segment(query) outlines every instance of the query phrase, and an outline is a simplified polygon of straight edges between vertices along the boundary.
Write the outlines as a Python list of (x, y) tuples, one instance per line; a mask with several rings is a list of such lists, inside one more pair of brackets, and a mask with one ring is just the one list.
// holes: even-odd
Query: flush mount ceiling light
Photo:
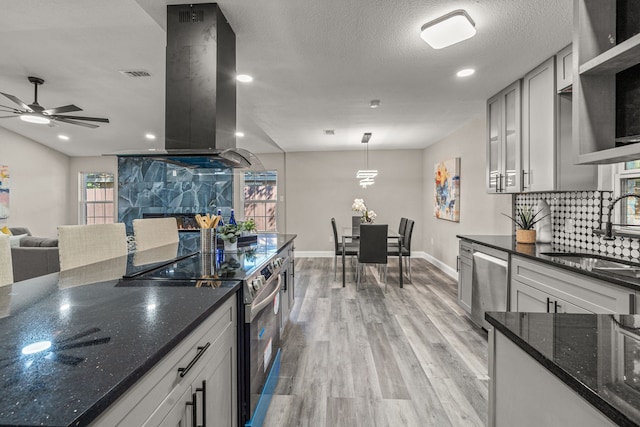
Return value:
[(370, 139), (372, 134), (369, 132), (364, 134), (361, 142), (366, 144), (365, 153), (365, 169), (358, 170), (356, 174), (356, 178), (360, 180), (360, 185), (364, 188), (375, 183), (374, 179), (378, 174), (378, 170), (369, 169), (368, 143)]
[(240, 137), (241, 138), (245, 136), (246, 135), (242, 132), (236, 132), (235, 135), (236, 137)]
[(239, 82), (248, 83), (253, 81), (253, 77), (249, 75), (245, 74), (238, 74), (236, 77), (236, 78)]
[(35, 114), (31, 113), (25, 113), (20, 115), (20, 119), (26, 122), (38, 124), (49, 124), (51, 121), (47, 118), (40, 115)]
[(467, 68), (469, 69), (463, 69), (457, 72), (456, 75), (459, 77), (467, 77), (472, 75), (475, 73), (475, 69)]
[(150, 133), (146, 133), (145, 136), (146, 139), (149, 140), (155, 140), (156, 138), (156, 136), (155, 135)]
[(460, 9), (449, 13), (427, 23), (422, 26), (420, 35), (422, 39), (435, 49), (441, 49), (452, 45), (473, 37), (476, 33), (475, 24), (466, 11)]
[(67, 141), (70, 139), (68, 136), (61, 134), (59, 134), (58, 137), (60, 140)]
[(370, 103), (370, 108), (378, 108), (380, 105), (380, 100), (371, 100)]

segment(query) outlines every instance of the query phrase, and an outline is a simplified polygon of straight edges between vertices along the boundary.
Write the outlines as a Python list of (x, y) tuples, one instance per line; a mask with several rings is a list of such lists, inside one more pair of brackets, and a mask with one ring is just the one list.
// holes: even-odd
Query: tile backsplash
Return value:
[(513, 198), (514, 210), (528, 206), (534, 208), (540, 199), (544, 199), (549, 206), (552, 213), (553, 244), (600, 253), (604, 255), (614, 255), (630, 259), (640, 259), (640, 238), (621, 237), (619, 236), (611, 241), (604, 240), (601, 235), (594, 234), (593, 230), (603, 229), (607, 219), (608, 207), (613, 199), (613, 193), (608, 191), (568, 191), (566, 192), (548, 192), (515, 194)]

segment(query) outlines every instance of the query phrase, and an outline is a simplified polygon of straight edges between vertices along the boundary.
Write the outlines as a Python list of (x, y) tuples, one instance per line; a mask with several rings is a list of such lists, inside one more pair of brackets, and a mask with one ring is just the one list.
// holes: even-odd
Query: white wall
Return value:
[[(485, 138), (486, 120), (484, 116), (475, 119), (439, 142), (426, 148), (423, 153), (425, 198), (424, 209), (424, 232), (423, 237), (424, 247), (427, 257), (446, 270), (450, 273), (455, 272), (456, 258), (458, 251), (458, 240), (455, 236), (459, 234), (470, 235), (512, 234), (511, 221), (500, 213), (511, 215), (512, 203), (512, 195), (489, 195), (485, 189), (486, 161), (486, 145)], [(434, 180), (434, 166), (437, 162), (456, 157), (461, 157), (460, 190), (460, 222), (456, 223), (435, 218), (433, 213), (435, 185)]]
[(68, 222), (67, 208), (69, 199), (68, 188), (68, 179), (69, 157), (36, 142), (0, 127), (0, 164), (9, 166), (10, 180), (10, 211), (9, 218), (5, 220), (0, 220), (0, 227), (6, 225), (10, 227), (17, 226), (28, 227), (34, 236), (57, 237), (57, 226)]
[(286, 154), (286, 232), (299, 235), (296, 241), (296, 250), (302, 252), (333, 251), (332, 234), (330, 218), (335, 216), (339, 235), (342, 227), (351, 227), (351, 216), (357, 214), (350, 209), (355, 198), (363, 198), (367, 206), (378, 214), (377, 223), (387, 223), (392, 229), (396, 229), (402, 216), (416, 220), (412, 250), (422, 250), (422, 236), (424, 225), (422, 220), (424, 199), (423, 184), (423, 150), (394, 150), (392, 151), (369, 151), (369, 167), (378, 169), (379, 174), (374, 185), (365, 189), (361, 188), (355, 176), (357, 170), (364, 168), (363, 151), (317, 152), (299, 152)]
[[(68, 187), (69, 201), (67, 207), (69, 214), (68, 224), (75, 225), (79, 224), (81, 180), (80, 174), (88, 172), (106, 172), (113, 173), (116, 183), (115, 187), (116, 207), (117, 210), (117, 156), (96, 156), (94, 157), (70, 157), (69, 172), (68, 171), (69, 183)], [(117, 217), (114, 219), (117, 221)]]

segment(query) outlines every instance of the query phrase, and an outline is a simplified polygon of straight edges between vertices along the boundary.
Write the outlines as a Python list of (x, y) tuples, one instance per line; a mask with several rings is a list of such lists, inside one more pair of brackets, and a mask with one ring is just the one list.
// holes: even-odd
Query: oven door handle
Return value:
[(259, 312), (265, 307), (272, 302), (273, 298), (280, 292), (281, 282), (281, 277), (278, 273), (277, 278), (278, 284), (275, 290), (267, 297), (259, 303), (256, 305), (251, 307), (252, 316), (251, 316), (253, 319), (254, 314)]

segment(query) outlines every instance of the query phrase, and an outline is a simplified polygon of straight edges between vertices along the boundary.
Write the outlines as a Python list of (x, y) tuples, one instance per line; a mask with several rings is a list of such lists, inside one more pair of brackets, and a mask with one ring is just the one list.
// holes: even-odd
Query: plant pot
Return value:
[(224, 251), (227, 252), (237, 252), (237, 241), (236, 239), (233, 243), (228, 240), (223, 240), (224, 244)]
[(520, 230), (516, 230), (516, 242), (518, 243), (531, 244), (535, 244), (536, 238), (536, 231), (532, 229), (533, 230), (528, 230), (518, 229)]

